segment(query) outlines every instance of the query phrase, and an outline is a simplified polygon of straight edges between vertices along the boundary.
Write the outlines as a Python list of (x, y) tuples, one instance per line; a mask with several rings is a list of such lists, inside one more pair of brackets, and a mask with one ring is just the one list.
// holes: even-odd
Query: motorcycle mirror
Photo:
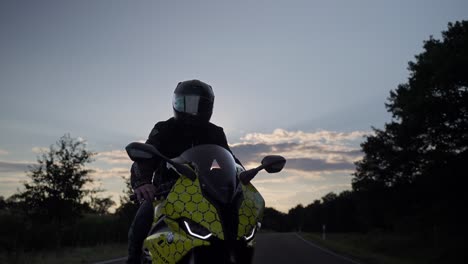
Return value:
[(168, 158), (162, 154), (152, 145), (138, 142), (132, 142), (125, 148), (131, 160), (136, 162), (143, 161), (148, 161), (157, 157), (159, 157), (171, 165), (181, 174), (187, 177), (192, 180), (195, 180), (196, 177), (195, 172), (188, 167), (183, 164), (178, 163)]
[(177, 163), (172, 161), (172, 163), (170, 163), (175, 169), (178, 173), (187, 177), (192, 180), (192, 181), (196, 179), (196, 175), (194, 171), (186, 165)]
[(262, 163), (262, 167), (269, 173), (276, 173), (282, 170), (283, 169), (286, 162), (286, 160), (284, 157), (276, 155), (269, 155), (264, 158), (261, 163)]
[(239, 176), (240, 181), (245, 185), (249, 183), (257, 174), (261, 169), (255, 168), (254, 169), (246, 170), (247, 171), (242, 171)]
[(149, 160), (154, 158), (157, 156), (161, 156), (161, 154), (155, 147), (151, 145), (138, 142), (133, 142), (126, 146), (126, 150), (128, 155), (132, 161), (137, 161), (135, 162)]
[(286, 162), (286, 160), (284, 157), (276, 155), (270, 155), (265, 157), (262, 161), (262, 165), (256, 168), (244, 171), (240, 173), (239, 178), (244, 185), (248, 184), (257, 174), (257, 173), (263, 169), (264, 169), (269, 173), (274, 173), (278, 172), (282, 170)]

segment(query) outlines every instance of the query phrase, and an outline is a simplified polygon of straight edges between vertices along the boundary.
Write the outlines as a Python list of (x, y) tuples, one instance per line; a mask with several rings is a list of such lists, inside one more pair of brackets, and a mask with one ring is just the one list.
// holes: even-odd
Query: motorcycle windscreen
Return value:
[(186, 161), (192, 162), (196, 165), (199, 172), (199, 178), (202, 189), (207, 192), (214, 199), (224, 204), (230, 203), (235, 193), (236, 187), (237, 177), (235, 165), (235, 161), (231, 153), (222, 147), (217, 145), (200, 145), (190, 149), (181, 154), (181, 158)]

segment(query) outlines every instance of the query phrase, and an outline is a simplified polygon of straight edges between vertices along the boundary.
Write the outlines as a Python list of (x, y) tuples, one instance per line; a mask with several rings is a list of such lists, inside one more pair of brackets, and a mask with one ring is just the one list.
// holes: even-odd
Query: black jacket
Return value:
[[(152, 130), (146, 142), (157, 148), (161, 153), (169, 158), (174, 158), (180, 156), (184, 151), (197, 145), (208, 144), (215, 144), (225, 148), (232, 153), (228, 145), (226, 137), (222, 128), (210, 123), (196, 127), (188, 127), (176, 121), (173, 117), (166, 121), (162, 121), (157, 123)], [(131, 171), (131, 184), (134, 189), (143, 184), (150, 183), (154, 173), (155, 177), (153, 182), (159, 190), (158, 192), (168, 192), (167, 188), (171, 187), (177, 178), (177, 175), (173, 172), (168, 170), (162, 160), (158, 160), (151, 164), (133, 163)], [(234, 157), (237, 163), (241, 165), (240, 161)], [(169, 184), (168, 187), (163, 186)]]

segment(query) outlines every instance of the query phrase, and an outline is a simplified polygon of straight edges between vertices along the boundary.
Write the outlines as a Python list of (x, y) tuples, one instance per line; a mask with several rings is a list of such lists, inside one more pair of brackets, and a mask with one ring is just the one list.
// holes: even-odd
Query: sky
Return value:
[(122, 177), (129, 177), (130, 160), (125, 156), (124, 147), (132, 141), (144, 141), (156, 122), (172, 117), (171, 97), (177, 83), (184, 80), (199, 79), (212, 85), (216, 97), (212, 122), (223, 127), (233, 152), (249, 169), (257, 166), (266, 154), (283, 155), (288, 161), (284, 170), (276, 174), (261, 173), (252, 182), (266, 199), (266, 205), (285, 212), (299, 203), (307, 205), (329, 193), (350, 190), (354, 163), (363, 157), (359, 146), (372, 131), (372, 127), (381, 128), (392, 119), (384, 107), (390, 92), (408, 79), (407, 63), (422, 51), (423, 41), (432, 36), (439, 38), (447, 23), (467, 19), (468, 2), (460, 0), (381, 1), (377, 0), (341, 1), (126, 1), (19, 1), (7, 0), (0, 3), (0, 196), (8, 197), (21, 189), (29, 165), (35, 164), (36, 158), (66, 133), (86, 143), (88, 149), (98, 153), (90, 167), (95, 170), (93, 178), (117, 203), (124, 187)]

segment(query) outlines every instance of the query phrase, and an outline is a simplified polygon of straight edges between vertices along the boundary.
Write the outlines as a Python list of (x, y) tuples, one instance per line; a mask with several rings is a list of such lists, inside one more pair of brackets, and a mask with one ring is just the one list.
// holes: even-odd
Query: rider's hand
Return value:
[(134, 192), (137, 196), (138, 201), (142, 202), (144, 200), (148, 201), (152, 201), (154, 198), (156, 194), (156, 189), (154, 185), (152, 184), (145, 184), (138, 187), (134, 190)]

